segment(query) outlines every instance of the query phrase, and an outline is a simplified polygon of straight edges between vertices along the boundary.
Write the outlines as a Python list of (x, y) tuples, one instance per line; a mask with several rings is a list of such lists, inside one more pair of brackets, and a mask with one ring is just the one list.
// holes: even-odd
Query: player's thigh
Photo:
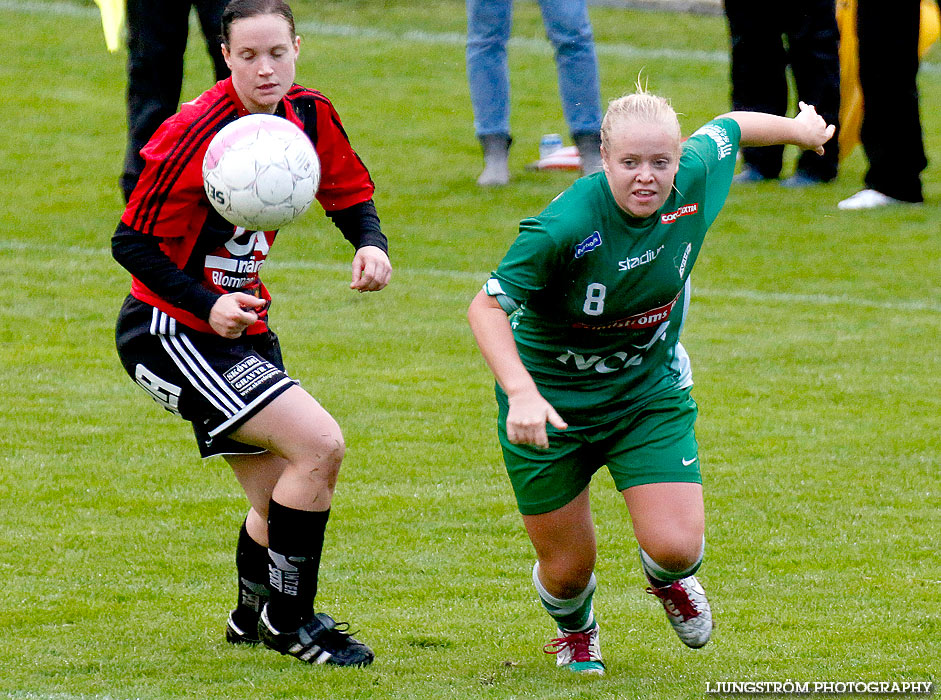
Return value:
[(272, 333), (232, 340), (190, 330), (155, 308), (129, 297), (122, 308), (116, 330), (116, 342), (119, 356), (127, 372), (146, 393), (165, 409), (191, 422), (203, 457), (236, 453), (257, 453), (267, 448), (255, 444), (247, 445), (231, 438), (232, 433), (296, 383), (284, 371), (277, 337)]
[(535, 550), (540, 566), (541, 581), (552, 592), (560, 592), (562, 597), (571, 597), (567, 594), (575, 594), (586, 586), (593, 570), (596, 557), (596, 544), (594, 528), (590, 511), (589, 490), (587, 486), (575, 498), (563, 506), (550, 512), (533, 515), (523, 515), (524, 526)]
[(260, 454), (238, 454), (226, 455), (225, 459), (229, 464), (253, 508), (263, 517), (267, 518), (268, 508), (275, 486), (287, 466), (286, 460), (269, 452), (264, 452)]
[(548, 427), (549, 447), (545, 449), (529, 445), (511, 443), (506, 433), (507, 404), (499, 397), (498, 435), (508, 476), (514, 491), (520, 513), (524, 515), (537, 515), (557, 510), (575, 499), (588, 485), (594, 473), (601, 465), (589, 444), (580, 435), (568, 434)]
[(665, 482), (638, 485), (625, 490), (623, 495), (630, 514), (636, 539), (641, 547), (657, 562), (666, 568), (678, 570), (686, 568), (697, 560), (701, 552), (705, 523), (702, 485), (697, 483), (681, 482)]
[(702, 483), (697, 442), (695, 434), (695, 423), (699, 409), (686, 388), (649, 401), (630, 414), (605, 426), (603, 439), (599, 446), (602, 451), (604, 460), (619, 491), (643, 484), (674, 482)]
[(695, 427), (698, 409), (688, 390), (681, 390), (650, 401), (633, 414), (610, 426), (605, 442), (605, 459), (617, 489), (623, 493), (629, 509), (637, 539), (646, 550), (648, 546), (671, 551), (683, 551), (700, 546), (704, 524), (701, 471)]
[(339, 462), (343, 457), (345, 446), (341, 429), (335, 420), (314, 398), (298, 385), (293, 385), (245, 422), (230, 435), (237, 441), (260, 447), (290, 462), (307, 461), (322, 463)]

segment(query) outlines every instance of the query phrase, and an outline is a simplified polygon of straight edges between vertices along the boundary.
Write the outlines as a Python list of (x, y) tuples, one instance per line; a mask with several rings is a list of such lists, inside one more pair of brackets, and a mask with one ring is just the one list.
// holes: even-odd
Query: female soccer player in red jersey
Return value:
[(332, 103), (322, 94), (294, 83), (299, 44), (290, 7), (281, 0), (235, 0), (226, 7), (221, 24), (224, 57), (233, 73), (167, 119), (142, 151), (146, 165), (112, 239), (113, 256), (133, 275), (131, 291), (121, 310), (116, 331), (118, 353), (128, 374), (161, 405), (192, 423), (202, 456), (224, 455), (252, 505), (239, 534), (236, 556), (239, 602), (227, 621), (226, 638), (233, 643), (262, 643), (311, 663), (364, 666), (373, 660), (372, 650), (351, 636), (327, 614), (313, 611), (326, 524), (345, 446), (341, 429), (324, 408), (285, 373), (277, 338), (268, 325), (269, 294), (258, 274), (278, 231), (245, 231), (219, 217), (202, 190), (201, 163), (212, 137), (225, 125), (249, 113), (275, 114), (296, 123), (311, 138), (323, 168), (317, 199), (354, 248), (351, 288), (362, 292), (382, 290), (391, 278), (391, 267), (373, 200), (374, 185), (365, 166), (353, 150)]
[(469, 321), (482, 352), (497, 381), (498, 434), (524, 525), (536, 551), (533, 584), (559, 631), (545, 649), (557, 655), (557, 665), (579, 673), (604, 673), (597, 626), (592, 607), (596, 550), (588, 487), (594, 472), (606, 464), (628, 507), (650, 592), (659, 598), (679, 639), (692, 648), (708, 642), (712, 628), (710, 605), (695, 575), (704, 551), (704, 510), (689, 359), (679, 340), (689, 302), (689, 276), (707, 231), (726, 201), (739, 145), (789, 143), (820, 152), (834, 130), (806, 104), (795, 119), (739, 111), (713, 119), (682, 144), (677, 116), (666, 100), (642, 90), (611, 102), (601, 127), (603, 172), (579, 179), (537, 216), (522, 220), (518, 237), (468, 311)]

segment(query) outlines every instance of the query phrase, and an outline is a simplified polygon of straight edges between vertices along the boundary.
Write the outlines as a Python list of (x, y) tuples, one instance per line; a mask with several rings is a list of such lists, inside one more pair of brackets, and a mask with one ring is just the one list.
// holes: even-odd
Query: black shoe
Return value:
[(261, 614), (258, 626), (258, 636), (265, 645), (283, 654), (290, 655), (312, 664), (329, 664), (343, 666), (365, 666), (373, 662), (374, 655), (371, 649), (357, 640), (348, 633), (349, 625), (345, 623), (337, 623), (326, 613), (317, 613), (311, 619), (291, 633), (280, 632), (274, 629), (268, 618), (266, 605)]
[(225, 638), (228, 643), (236, 645), (254, 645), (259, 644), (261, 640), (257, 637), (257, 625), (251, 628), (255, 633), (254, 635), (238, 626), (234, 621), (232, 613), (229, 614), (226, 625)]

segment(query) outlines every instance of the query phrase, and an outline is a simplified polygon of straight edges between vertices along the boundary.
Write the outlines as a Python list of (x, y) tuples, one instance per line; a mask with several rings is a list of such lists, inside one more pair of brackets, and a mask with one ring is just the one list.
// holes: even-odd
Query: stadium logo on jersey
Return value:
[(591, 236), (590, 236), (576, 246), (574, 258), (576, 259), (580, 258), (586, 254), (601, 246), (603, 242), (599, 231), (594, 231)]
[(691, 203), (683, 206), (672, 212), (666, 213), (661, 216), (661, 222), (664, 224), (672, 224), (678, 217), (695, 214), (699, 211), (698, 203)]
[(715, 124), (707, 124), (695, 132), (693, 136), (702, 134), (707, 136), (713, 140), (717, 146), (717, 159), (721, 160), (732, 154), (733, 148), (726, 129)]
[(576, 322), (572, 324), (573, 328), (596, 330), (606, 330), (623, 329), (636, 330), (648, 328), (663, 322), (667, 319), (682, 293), (682, 288), (675, 298), (665, 305), (620, 319), (602, 324), (589, 324), (582, 322)]
[(649, 249), (640, 256), (634, 257), (628, 257), (623, 260), (618, 262), (618, 267), (620, 271), (627, 271), (639, 266), (652, 262), (659, 254), (662, 250), (664, 246), (661, 245), (658, 249), (655, 250)]

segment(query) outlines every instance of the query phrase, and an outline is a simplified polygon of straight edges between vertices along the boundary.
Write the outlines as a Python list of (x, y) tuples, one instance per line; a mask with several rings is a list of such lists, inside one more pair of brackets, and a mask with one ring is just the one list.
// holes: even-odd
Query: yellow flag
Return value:
[[(838, 0), (836, 10), (837, 21), (841, 39), (839, 52), (841, 71), (841, 91), (839, 151), (841, 160), (849, 155), (859, 142), (860, 132), (864, 108), (858, 73), (858, 43), (856, 31), (856, 0)], [(941, 13), (937, 4), (932, 0), (921, 0), (920, 30), (918, 52), (921, 57), (941, 35)]]
[(119, 49), (120, 45), (121, 32), (124, 24), (125, 16), (125, 7), (124, 0), (95, 0), (101, 12), (102, 22), (106, 43), (108, 50), (113, 53)]
[(933, 3), (928, 0), (922, 0), (921, 5), (920, 25), (919, 48), (919, 57), (923, 56), (939, 37), (941, 34), (941, 12), (937, 4)]

